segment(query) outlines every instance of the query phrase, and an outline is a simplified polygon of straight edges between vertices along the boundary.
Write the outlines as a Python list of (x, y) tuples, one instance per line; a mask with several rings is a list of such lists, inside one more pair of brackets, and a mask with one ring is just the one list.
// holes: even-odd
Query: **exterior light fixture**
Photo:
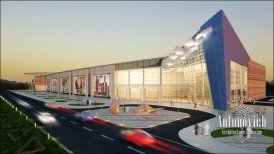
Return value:
[(172, 62), (168, 62), (167, 64), (166, 62), (167, 66), (172, 66), (174, 64)]
[(195, 40), (197, 40), (203, 37), (204, 37), (211, 32), (212, 32), (212, 27), (211, 26), (207, 28), (198, 34), (195, 38)]
[(183, 50), (182, 47), (178, 46), (177, 45), (174, 49), (174, 53), (178, 56), (182, 55), (183, 54)]
[(173, 53), (171, 53), (170, 55), (169, 53), (169, 58), (173, 60), (175, 60), (177, 57), (177, 55)]
[(173, 60), (169, 58), (165, 58), (164, 61), (163, 61), (165, 65), (169, 66), (173, 66), (174, 65), (174, 61)]
[(179, 58), (182, 60), (185, 60), (186, 58), (187, 57), (183, 56)]
[(191, 47), (195, 45), (195, 43), (193, 39), (192, 38), (188, 40), (184, 43), (184, 46), (189, 47)]

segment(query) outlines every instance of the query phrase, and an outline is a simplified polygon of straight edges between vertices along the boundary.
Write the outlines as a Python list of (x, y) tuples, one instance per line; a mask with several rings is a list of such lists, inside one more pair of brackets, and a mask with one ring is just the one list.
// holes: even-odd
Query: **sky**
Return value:
[(217, 12), (222, 9), (225, 13), (245, 48), (253, 60), (267, 67), (267, 80), (273, 80), (273, 1), (244, 1), (240, 2), (234, 1), (223, 1), (217, 2), (205, 1), (201, 2), (179, 1), (166, 2), (160, 1), (153, 1), (149, 2), (141, 1), (131, 1), (117, 2), (105, 1), (101, 2), (89, 1), (21, 1), (1, 1), (1, 79), (5, 79), (26, 82), (30, 82), (33, 76), (25, 75), (26, 72), (55, 72), (100, 65), (144, 59), (166, 56), (173, 50), (176, 45), (181, 45), (198, 31), (203, 24)]

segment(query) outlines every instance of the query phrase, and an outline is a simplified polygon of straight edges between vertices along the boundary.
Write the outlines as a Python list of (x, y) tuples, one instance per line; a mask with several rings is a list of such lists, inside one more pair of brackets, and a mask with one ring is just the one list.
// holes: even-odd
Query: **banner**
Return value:
[(86, 91), (85, 78), (85, 76), (77, 76), (79, 77), (74, 77), (74, 94), (85, 95)]
[(62, 78), (61, 79), (61, 83), (60, 87), (61, 89), (61, 93), (69, 93), (69, 83), (68, 82), (69, 78), (68, 77), (64, 77)]
[(94, 82), (93, 80), (94, 90), (93, 95), (96, 96), (110, 97), (109, 96), (109, 81), (110, 75), (108, 74), (103, 74), (99, 75), (94, 75)]
[(52, 79), (52, 92), (57, 92), (57, 79)]

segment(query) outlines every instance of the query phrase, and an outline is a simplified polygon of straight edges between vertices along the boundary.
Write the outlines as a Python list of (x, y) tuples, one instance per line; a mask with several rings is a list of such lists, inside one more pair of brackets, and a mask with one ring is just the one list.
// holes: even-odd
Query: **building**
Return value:
[(47, 74), (51, 74), (51, 72), (28, 72), (30, 73), (25, 73), (23, 74), (30, 75), (34, 76), (34, 78), (31, 83), (30, 85), (30, 89), (32, 90), (39, 91), (46, 91), (47, 89), (46, 80), (46, 76)]
[(223, 11), (221, 10), (200, 27), (200, 30), (195, 34), (181, 46), (177, 46), (172, 53), (165, 57), (113, 64), (101, 66), (97, 66), (55, 73), (46, 75), (46, 88), (48, 92), (63, 93), (71, 95), (84, 95), (90, 97), (104, 97), (112, 99), (117, 95), (123, 100), (146, 102), (171, 102), (191, 103), (195, 102), (200, 105), (209, 106), (217, 109), (226, 110), (235, 105), (246, 101), (249, 99), (259, 99), (265, 97), (265, 67), (251, 60), (248, 54), (228, 20)]

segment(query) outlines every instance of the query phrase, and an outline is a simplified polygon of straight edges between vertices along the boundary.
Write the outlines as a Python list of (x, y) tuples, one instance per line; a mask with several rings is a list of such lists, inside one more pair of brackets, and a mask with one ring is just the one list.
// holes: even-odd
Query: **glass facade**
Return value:
[(189, 60), (185, 61), (184, 65), (174, 68), (155, 67), (124, 70), (120, 70), (116, 71), (116, 85), (117, 93), (121, 99), (137, 101), (158, 102), (169, 102), (171, 101), (176, 102), (191, 103), (195, 102), (200, 105), (207, 106), (212, 106), (212, 103), (210, 89), (207, 72), (207, 70), (203, 54), (200, 54)]
[(247, 100), (247, 67), (241, 65), (235, 62), (231, 61), (230, 64), (230, 80), (231, 98), (231, 107), (235, 106), (241, 103), (242, 103)]
[(159, 67), (154, 67), (150, 68), (147, 68), (123, 70), (116, 71), (116, 89), (117, 93), (121, 99), (127, 100), (142, 101), (149, 101), (158, 102), (159, 100), (159, 96), (160, 82), (161, 82), (160, 78), (161, 68)]
[(158, 89), (146, 88), (145, 91), (145, 101), (150, 102), (158, 102), (158, 94), (159, 90)]
[(194, 64), (179, 68), (163, 68), (162, 71), (162, 101), (166, 101), (167, 102), (171, 101), (176, 102), (189, 102), (187, 103), (195, 102), (201, 105), (207, 106), (211, 106), (212, 102), (211, 100), (210, 87), (209, 85), (207, 72), (205, 63), (201, 61), (201, 63)]

